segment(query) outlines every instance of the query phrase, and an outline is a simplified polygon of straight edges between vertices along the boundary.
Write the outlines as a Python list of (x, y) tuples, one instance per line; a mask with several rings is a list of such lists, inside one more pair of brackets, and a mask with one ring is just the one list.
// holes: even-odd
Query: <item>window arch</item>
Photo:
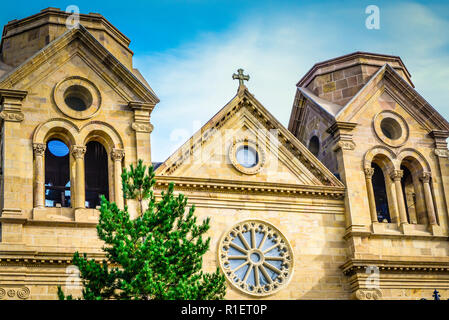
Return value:
[(47, 141), (45, 153), (45, 207), (71, 207), (70, 175), (70, 154), (68, 145), (60, 139), (52, 138)]
[(313, 136), (312, 136), (309, 142), (309, 146), (308, 148), (311, 153), (315, 156), (318, 156), (320, 149), (320, 143), (319, 138), (315, 135)]
[(96, 141), (89, 141), (86, 146), (86, 152), (84, 160), (85, 162), (85, 196), (86, 208), (95, 208), (100, 205), (100, 196), (103, 195), (109, 200), (109, 196), (108, 155), (104, 146), (100, 143)]

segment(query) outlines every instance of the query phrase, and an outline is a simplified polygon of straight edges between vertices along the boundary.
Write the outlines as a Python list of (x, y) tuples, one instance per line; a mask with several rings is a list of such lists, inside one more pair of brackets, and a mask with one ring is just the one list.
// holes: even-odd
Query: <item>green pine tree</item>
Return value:
[[(106, 254), (104, 261), (97, 261), (75, 252), (72, 263), (79, 268), (83, 287), (82, 294), (85, 300), (122, 299), (129, 300), (136, 299), (207, 300), (224, 298), (226, 289), (224, 276), (217, 269), (214, 274), (202, 273), (202, 256), (209, 250), (210, 238), (204, 240), (203, 237), (209, 229), (210, 218), (198, 225), (194, 215), (195, 207), (186, 210), (187, 198), (183, 195), (174, 196), (174, 185), (170, 184), (167, 192), (163, 192), (161, 201), (156, 201), (152, 188), (155, 183), (153, 167), (147, 169), (140, 160), (135, 168), (131, 165), (129, 171), (123, 169), (122, 180), (123, 191), (125, 199), (133, 199), (137, 201), (139, 213), (137, 219), (131, 219), (127, 207), (122, 210), (102, 196), (99, 222), (97, 229), (98, 237), (105, 242), (103, 249)], [(73, 299), (73, 296), (65, 296), (62, 289), (58, 287), (58, 299)]]

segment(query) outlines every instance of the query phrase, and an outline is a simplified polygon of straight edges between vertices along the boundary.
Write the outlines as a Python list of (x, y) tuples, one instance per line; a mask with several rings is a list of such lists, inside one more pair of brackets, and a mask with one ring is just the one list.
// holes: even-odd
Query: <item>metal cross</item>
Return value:
[(243, 74), (244, 70), (243, 69), (239, 69), (237, 70), (238, 74), (233, 74), (233, 80), (239, 80), (239, 86), (243, 86), (244, 84), (244, 80), (249, 81), (250, 77), (249, 75), (245, 75)]

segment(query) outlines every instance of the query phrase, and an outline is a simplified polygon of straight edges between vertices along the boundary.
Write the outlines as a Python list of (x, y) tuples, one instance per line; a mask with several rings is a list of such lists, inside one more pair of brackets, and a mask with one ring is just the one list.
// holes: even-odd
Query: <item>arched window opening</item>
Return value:
[(45, 207), (70, 207), (71, 203), (70, 180), (69, 161), (69, 147), (63, 142), (56, 139), (48, 141), (45, 153)]
[(103, 195), (109, 200), (108, 171), (108, 155), (103, 145), (95, 141), (91, 141), (86, 145), (85, 164), (85, 194), (86, 208), (95, 208), (100, 205), (100, 196)]
[(313, 155), (318, 156), (320, 149), (320, 144), (319, 140), (317, 136), (314, 136), (310, 139), (309, 144), (309, 150)]
[(378, 222), (384, 222), (386, 219), (390, 224), (391, 220), (388, 202), (387, 198), (387, 194), (384, 175), (382, 170), (377, 164), (373, 162), (371, 167), (375, 170), (372, 178), (372, 182), (376, 206), (376, 210), (378, 219)]
[(405, 166), (401, 166), (400, 168), (403, 172), (403, 176), (401, 179), (402, 190), (406, 211), (407, 215), (408, 223), (417, 224), (416, 209), (416, 193), (414, 188), (411, 171)]

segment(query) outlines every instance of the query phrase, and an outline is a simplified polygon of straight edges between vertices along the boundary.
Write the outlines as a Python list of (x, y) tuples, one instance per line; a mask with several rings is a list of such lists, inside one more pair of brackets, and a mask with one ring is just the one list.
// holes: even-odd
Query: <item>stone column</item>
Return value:
[(134, 114), (134, 121), (132, 125), (132, 128), (135, 132), (136, 154), (137, 158), (136, 160), (142, 160), (145, 166), (151, 166), (151, 134), (154, 128), (150, 121), (151, 114), (153, 109), (155, 105), (150, 103), (138, 102), (129, 102), (129, 107), (133, 110)]
[(372, 177), (374, 173), (374, 168), (366, 168), (364, 169), (365, 173), (366, 187), (367, 188), (369, 205), (370, 209), (371, 220), (373, 223), (378, 221), (374, 192), (372, 182)]
[(122, 161), (125, 155), (125, 154), (124, 150), (120, 149), (113, 149), (111, 153), (111, 159), (113, 160), (114, 166), (114, 193), (115, 201), (119, 209), (124, 209), (124, 200), (123, 195), (121, 175), (122, 173)]
[(408, 223), (406, 210), (403, 193), (402, 190), (401, 179), (403, 176), (403, 171), (401, 170), (394, 170), (391, 174), (391, 178), (394, 182), (396, 194), (396, 198), (398, 206), (400, 222), (401, 226), (402, 224), (406, 224)]
[(34, 208), (41, 208), (45, 207), (45, 197), (44, 199), (45, 191), (45, 180), (44, 157), (46, 148), (46, 144), (36, 143), (33, 145), (33, 149), (35, 158), (34, 167)]
[(430, 185), (430, 180), (431, 176), (430, 172), (424, 172), (421, 178), (420, 178), (423, 184), (424, 195), (427, 211), (430, 226), (431, 225), (436, 225), (437, 223), (435, 211), (433, 201)]
[(75, 189), (75, 209), (85, 208), (85, 181), (84, 160), (84, 156), (86, 152), (86, 147), (82, 146), (72, 146), (72, 154), (75, 159), (76, 163), (76, 169), (75, 186), (74, 191)]

